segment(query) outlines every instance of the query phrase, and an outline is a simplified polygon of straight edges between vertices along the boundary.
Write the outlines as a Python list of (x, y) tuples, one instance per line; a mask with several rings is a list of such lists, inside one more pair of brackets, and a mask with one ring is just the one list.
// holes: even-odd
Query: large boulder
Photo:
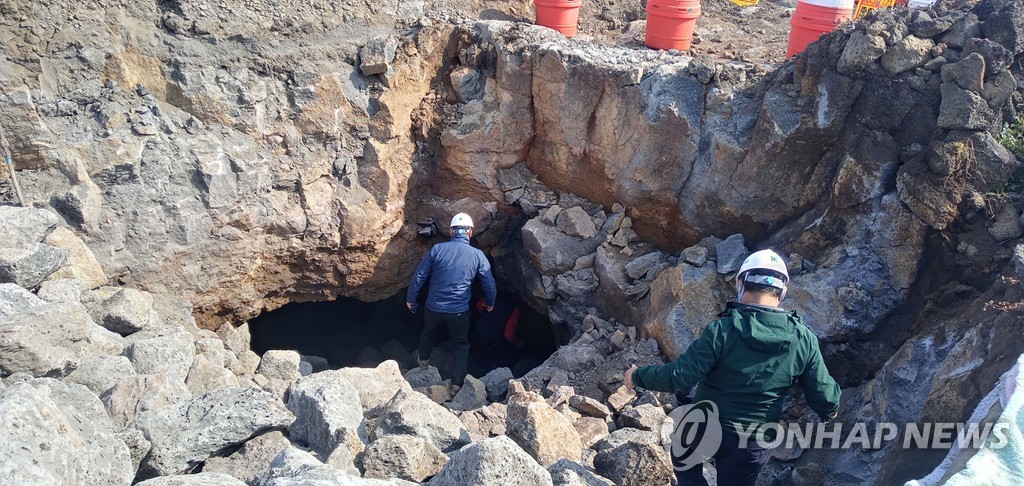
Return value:
[(487, 392), (486, 387), (482, 381), (467, 374), (463, 385), (458, 392), (452, 399), (450, 405), (450, 409), (463, 411), (476, 409), (487, 405)]
[(0, 226), (0, 243), (5, 247), (24, 247), (41, 241), (57, 226), (59, 219), (55, 214), (49, 211), (33, 208), (27, 208), (11, 206), (0, 206), (0, 219), (4, 224)]
[(110, 417), (115, 423), (124, 426), (133, 422), (137, 416), (145, 412), (158, 409), (185, 400), (189, 400), (193, 397), (181, 379), (165, 373), (142, 375), (128, 375), (120, 380), (103, 392), (100, 396)]
[(163, 328), (153, 330), (152, 334), (145, 332), (140, 332), (133, 335), (123, 353), (131, 362), (139, 374), (152, 374), (164, 372), (183, 381), (187, 378), (188, 373), (191, 368), (195, 354), (194, 338), (190, 332), (180, 328)]
[(337, 371), (339, 375), (353, 385), (358, 393), (365, 414), (368, 418), (377, 417), (398, 391), (411, 392), (412, 388), (403, 377), (397, 362), (389, 360), (381, 363), (375, 368), (344, 368)]
[(552, 485), (551, 475), (532, 458), (507, 437), (500, 436), (473, 443), (451, 454), (451, 458), (438, 474), (427, 483), (432, 486), (456, 486), (473, 485), (488, 486), (515, 485), (534, 485), (539, 486)]
[(343, 446), (354, 454), (360, 452), (367, 440), (362, 409), (357, 391), (342, 375), (339, 371), (324, 371), (303, 378), (293, 385), (289, 392), (288, 407), (295, 415), (296, 419), (289, 429), (291, 438), (307, 443), (310, 448), (326, 457), (338, 446)]
[(569, 405), (584, 415), (601, 419), (609, 417), (611, 412), (606, 405), (595, 399), (582, 395), (575, 395), (569, 398)]
[(521, 230), (523, 239), (524, 248), (541, 273), (550, 275), (567, 271), (573, 268), (577, 259), (583, 256), (593, 253), (603, 243), (603, 238), (595, 237), (587, 239), (568, 234), (555, 227), (544, 223), (540, 216), (527, 222)]
[(937, 124), (940, 128), (951, 129), (983, 130), (991, 128), (996, 122), (998, 116), (990, 107), (987, 101), (978, 93), (964, 89), (954, 82), (948, 82), (941, 85), (940, 90), (942, 97)]
[(581, 440), (570, 419), (547, 404), (541, 396), (532, 392), (516, 393), (509, 398), (506, 427), (508, 436), (545, 467), (565, 458), (579, 462), (583, 446)]
[(66, 262), (56, 271), (48, 277), (47, 281), (55, 279), (76, 279), (82, 289), (92, 289), (106, 284), (108, 279), (101, 265), (91, 250), (79, 236), (69, 229), (62, 227), (58, 227), (44, 239), (44, 243), (67, 252), (68, 256)]
[(1008, 50), (1015, 54), (1024, 53), (1024, 9), (1020, 4), (1013, 2), (1006, 2), (1004, 7), (995, 15), (990, 16), (984, 24), (984, 34), (990, 39), (999, 43)]
[(254, 436), (276, 428), (284, 428), (295, 419), (282, 404), (267, 393), (257, 388), (238, 388), (226, 387), (203, 396), (148, 412), (137, 418), (135, 424), (152, 443), (152, 448), (142, 465), (142, 473), (150, 475), (169, 475), (190, 472), (214, 454), (226, 448), (239, 445)]
[(359, 51), (360, 59), (360, 69), (363, 74), (367, 76), (387, 73), (391, 64), (395, 57), (397, 49), (399, 44), (397, 39), (391, 36), (379, 36), (369, 39), (364, 47)]
[(106, 417), (102, 405), (94, 395), (81, 385), (65, 385), (54, 380), (36, 380), (29, 383), (16, 384), (0, 392), (0, 484), (75, 484), (120, 485), (129, 484), (135, 475), (127, 445), (115, 435), (113, 426)]
[(58, 222), (57, 216), (48, 211), (38, 209), (1, 206), (0, 221), (4, 222), (0, 227), (0, 283), (14, 283), (26, 288), (34, 287), (56, 271), (67, 260), (68, 252), (40, 242), (51, 232)]
[[(239, 380), (229, 367), (232, 361), (225, 358), (229, 353), (212, 351), (208, 347), (207, 350), (194, 356), (191, 368), (185, 381), (188, 388), (193, 394), (201, 395), (225, 386), (239, 386)], [(207, 338), (200, 341), (213, 341), (222, 346), (221, 340)], [(199, 347), (197, 341), (197, 350)]]
[(80, 363), (77, 368), (66, 377), (64, 381), (84, 385), (99, 396), (118, 383), (121, 379), (135, 374), (135, 370), (128, 359), (123, 356), (98, 355), (87, 358)]
[(619, 422), (619, 426), (623, 427), (627, 427), (656, 432), (660, 431), (667, 415), (662, 408), (649, 403), (645, 403), (634, 407), (630, 406), (625, 407), (620, 413)]
[(300, 370), (301, 356), (297, 351), (289, 350), (267, 350), (261, 358), (260, 364), (256, 371), (261, 374), (270, 379), (275, 379), (290, 382), (297, 380), (302, 377)]
[(160, 477), (147, 480), (137, 483), (137, 486), (245, 486), (247, 483), (229, 475), (221, 473), (203, 471), (197, 474), (177, 475)]
[(443, 380), (437, 368), (432, 365), (427, 367), (417, 367), (410, 370), (405, 373), (404, 377), (413, 388), (419, 388), (433, 386), (442, 384)]
[(123, 338), (95, 324), (83, 306), (76, 304), (49, 304), (34, 307), (0, 321), (0, 371), (6, 374), (25, 372), (34, 376), (53, 375), (63, 375), (71, 371), (86, 358), (97, 355), (118, 355), (124, 348)]
[(0, 318), (4, 318), (21, 312), (33, 307), (43, 306), (46, 302), (27, 290), (20, 286), (12, 283), (2, 283), (0, 286)]
[(302, 365), (301, 355), (297, 351), (291, 350), (268, 350), (263, 355), (255, 372), (268, 380), (262, 387), (269, 392), (286, 400), (285, 393), (294, 382), (303, 376), (301, 369)]
[(629, 486), (662, 485), (669, 484), (674, 476), (673, 469), (666, 451), (657, 445), (643, 442), (627, 442), (617, 447), (604, 450), (598, 453), (594, 460), (594, 465), (597, 473), (613, 481), (616, 485)]
[(712, 265), (697, 267), (687, 264), (681, 264), (661, 272), (651, 285), (649, 310), (643, 325), (644, 332), (655, 339), (665, 355), (672, 358), (683, 352), (700, 334), (709, 322), (715, 319), (729, 293), (734, 298), (735, 292), (729, 288)]
[(497, 402), (502, 400), (508, 392), (509, 382), (514, 376), (511, 370), (505, 367), (501, 367), (493, 370), (484, 375), (480, 380), (485, 384), (488, 401)]
[(471, 439), (468, 432), (459, 419), (446, 409), (418, 392), (399, 391), (385, 406), (379, 417), (379, 421), (371, 437), (375, 440), (387, 435), (410, 435), (422, 437), (444, 452), (449, 453), (469, 443)]
[(0, 282), (14, 283), (27, 288), (34, 288), (63, 265), (69, 255), (66, 251), (44, 244), (37, 243), (28, 247), (20, 248), (6, 248), (0, 247)]
[(507, 405), (500, 403), (491, 403), (493, 404), (460, 414), (459, 418), (463, 423), (469, 432), (471, 437), (476, 440), (499, 435), (505, 435), (506, 431), (507, 413)]
[(614, 483), (610, 480), (601, 476), (579, 464), (565, 459), (563, 459), (548, 467), (548, 470), (551, 475), (554, 486), (613, 486)]
[(895, 75), (921, 66), (930, 59), (930, 51), (934, 46), (934, 42), (929, 39), (924, 39), (911, 35), (905, 37), (890, 48), (881, 58), (881, 63), (886, 72), (891, 75)]
[(76, 279), (51, 278), (41, 283), (37, 291), (36, 295), (44, 301), (52, 303), (80, 303), (82, 295), (82, 285), (80, 281)]
[(852, 33), (846, 44), (838, 63), (837, 68), (840, 73), (848, 75), (860, 73), (869, 67), (885, 53), (886, 47), (885, 40), (879, 36), (867, 34), (862, 31), (858, 30)]
[(428, 441), (420, 437), (401, 435), (393, 435), (383, 437), (375, 441), (367, 447), (363, 455), (364, 477), (381, 479), (398, 478), (416, 482), (421, 482), (430, 477), (434, 476), (444, 465), (448, 461), (448, 457)]
[(270, 467), (271, 462), (283, 451), (291, 447), (289, 439), (280, 431), (274, 431), (258, 436), (248, 441), (237, 451), (226, 457), (210, 457), (203, 466), (203, 472), (220, 473), (229, 475), (247, 484), (251, 484)]
[(252, 483), (264, 486), (390, 486), (412, 485), (416, 484), (400, 479), (381, 480), (350, 475), (326, 465), (309, 453), (290, 446), (282, 452), (270, 463), (270, 468)]
[(715, 248), (717, 257), (717, 271), (721, 274), (727, 274), (738, 271), (749, 252), (745, 244), (744, 238), (742, 234), (735, 234), (716, 244)]
[(123, 336), (129, 335), (160, 324), (160, 320), (153, 308), (153, 296), (147, 292), (125, 288), (117, 291), (111, 296), (96, 305), (90, 307), (90, 314), (97, 323), (106, 328)]
[(595, 237), (598, 233), (598, 229), (590, 215), (581, 207), (576, 206), (562, 211), (557, 216), (555, 225), (561, 231), (569, 235), (587, 239)]

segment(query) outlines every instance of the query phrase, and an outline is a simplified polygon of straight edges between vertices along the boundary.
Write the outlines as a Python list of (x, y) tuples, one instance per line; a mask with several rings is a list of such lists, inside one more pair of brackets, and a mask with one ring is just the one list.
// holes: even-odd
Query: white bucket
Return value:
[(909, 0), (908, 4), (908, 8), (913, 9), (919, 9), (928, 8), (932, 6), (937, 0)]
[(804, 3), (821, 7), (841, 9), (842, 10), (850, 10), (852, 11), (855, 5), (855, 0), (800, 0)]

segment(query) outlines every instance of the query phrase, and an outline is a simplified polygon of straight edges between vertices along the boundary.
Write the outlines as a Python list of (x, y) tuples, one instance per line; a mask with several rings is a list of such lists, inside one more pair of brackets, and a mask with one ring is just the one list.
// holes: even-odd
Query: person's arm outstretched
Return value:
[(477, 278), (479, 279), (484, 292), (485, 306), (488, 312), (493, 310), (496, 300), (496, 286), (495, 281), (491, 272), (491, 267), (485, 256), (480, 252), (480, 262), (478, 266)]
[(641, 367), (634, 369), (630, 378), (633, 385), (655, 391), (687, 393), (694, 386), (710, 371), (720, 358), (724, 342), (724, 338), (718, 320), (708, 325), (697, 340), (692, 343), (685, 352), (678, 357), (675, 361), (667, 364)]
[(832, 420), (837, 414), (839, 409), (841, 392), (839, 386), (830, 375), (823, 360), (816, 337), (811, 337), (811, 355), (803, 372), (799, 378), (799, 382), (804, 392), (808, 405), (824, 420)]
[(416, 312), (416, 304), (420, 291), (429, 279), (432, 271), (433, 255), (433, 248), (421, 261), (409, 285), (407, 293), (407, 307), (411, 312)]

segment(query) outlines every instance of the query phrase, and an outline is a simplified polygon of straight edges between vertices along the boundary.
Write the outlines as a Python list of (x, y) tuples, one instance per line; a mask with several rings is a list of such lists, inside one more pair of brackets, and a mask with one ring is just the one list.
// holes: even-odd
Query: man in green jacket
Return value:
[[(770, 457), (770, 450), (757, 445), (757, 435), (741, 441), (739, 430), (748, 433), (764, 424), (779, 422), (783, 400), (789, 388), (796, 383), (800, 384), (810, 407), (824, 420), (830, 420), (838, 414), (840, 390), (824, 364), (816, 337), (795, 312), (788, 312), (778, 307), (785, 295), (789, 279), (786, 266), (781, 257), (771, 250), (762, 250), (751, 255), (745, 260), (737, 275), (738, 302), (732, 302), (674, 362), (662, 365), (629, 368), (625, 375), (626, 386), (686, 394), (697, 384), (694, 402), (710, 401), (717, 407), (722, 431), (722, 445), (714, 455), (719, 484), (725, 486), (754, 485), (758, 475)], [(679, 485), (707, 485), (701, 466), (683, 470), (673, 456)], [(769, 441), (775, 436), (769, 431), (765, 438)]]

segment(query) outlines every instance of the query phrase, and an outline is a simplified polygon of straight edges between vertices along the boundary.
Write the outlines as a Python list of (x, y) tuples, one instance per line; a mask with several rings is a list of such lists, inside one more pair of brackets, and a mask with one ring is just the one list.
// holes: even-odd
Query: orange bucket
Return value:
[(579, 10), (582, 4), (582, 0), (535, 0), (536, 14), (536, 24), (559, 31), (567, 37), (573, 37), (577, 32), (578, 16)]
[(786, 57), (791, 57), (801, 52), (812, 42), (816, 41), (820, 36), (834, 31), (839, 25), (852, 19), (853, 15), (852, 3), (842, 1), (834, 2), (835, 6), (822, 6), (799, 1), (790, 23), (792, 27)]
[(648, 16), (646, 27), (645, 40), (646, 45), (655, 49), (669, 49), (686, 50), (690, 48), (696, 21), (701, 12), (700, 0), (649, 0), (646, 9)]

